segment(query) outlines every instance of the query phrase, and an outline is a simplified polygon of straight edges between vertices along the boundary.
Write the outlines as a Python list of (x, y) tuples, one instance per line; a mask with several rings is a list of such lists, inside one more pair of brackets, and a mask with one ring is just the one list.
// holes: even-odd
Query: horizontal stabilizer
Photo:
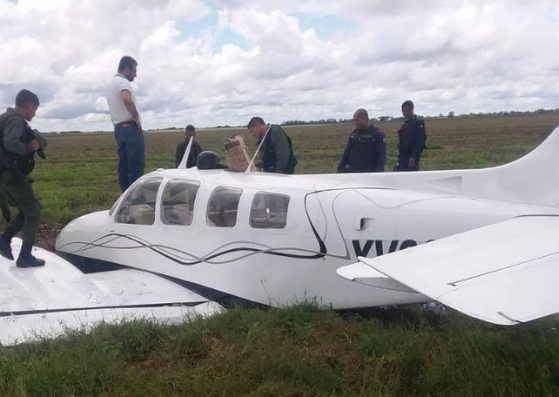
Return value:
[[(559, 312), (559, 216), (524, 216), (452, 236), (377, 258), (358, 258), (361, 262), (416, 291), (468, 315), (492, 323), (510, 325), (529, 321)], [(367, 277), (369, 273), (363, 271), (362, 276)], [(352, 278), (359, 278), (356, 271)]]

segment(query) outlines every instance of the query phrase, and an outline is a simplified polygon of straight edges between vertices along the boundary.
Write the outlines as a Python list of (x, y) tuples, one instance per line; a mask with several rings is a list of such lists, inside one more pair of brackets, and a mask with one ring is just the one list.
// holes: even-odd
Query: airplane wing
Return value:
[[(0, 344), (8, 345), (62, 335), (68, 330), (86, 330), (102, 322), (111, 323), (141, 319), (146, 319), (169, 323), (178, 323), (183, 322), (194, 316), (208, 315), (221, 311), (220, 305), (172, 282), (152, 274), (135, 270), (120, 270), (98, 273), (84, 274), (68, 262), (51, 252), (34, 247), (34, 255), (46, 260), (45, 267), (20, 269), (16, 267), (14, 262), (0, 257)], [(12, 248), (16, 258), (22, 241), (14, 238)]]
[[(377, 278), (379, 272), (401, 284), (470, 316), (495, 324), (512, 325), (532, 320), (559, 312), (559, 216), (523, 216), (492, 225), (476, 229), (376, 258), (358, 258), (361, 263), (341, 267), (337, 272), (341, 276), (354, 281), (365, 278)], [(362, 268), (365, 263), (369, 268)]]

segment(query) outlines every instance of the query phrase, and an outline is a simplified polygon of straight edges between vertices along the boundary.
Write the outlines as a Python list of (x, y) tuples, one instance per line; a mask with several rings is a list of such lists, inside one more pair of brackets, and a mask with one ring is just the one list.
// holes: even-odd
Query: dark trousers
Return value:
[(145, 152), (143, 132), (139, 130), (134, 122), (119, 123), (115, 127), (115, 137), (119, 159), (118, 168), (118, 177), (120, 189), (123, 192), (137, 179), (143, 175), (145, 164)]
[(403, 166), (398, 165), (394, 167), (394, 171), (405, 171), (403, 172), (410, 171), (419, 171), (419, 164), (415, 164), (417, 165), (414, 167), (410, 167), (406, 165), (401, 165)]
[(409, 167), (408, 163), (409, 161), (409, 157), (398, 157), (401, 158), (405, 158), (408, 160), (402, 161), (399, 160), (397, 165), (394, 167), (394, 171), (401, 171), (405, 172), (410, 171), (419, 171), (420, 167), (419, 166), (421, 157), (416, 158), (416, 163), (415, 167)]
[(2, 171), (0, 174), (0, 189), (6, 196), (10, 204), (19, 210), (15, 218), (8, 224), (7, 228), (11, 228), (14, 234), (20, 231), (22, 232), (22, 238), (23, 242), (33, 245), (36, 236), (40, 221), (41, 213), (41, 206), (35, 195), (32, 187), (30, 183), (12, 175), (9, 171)]

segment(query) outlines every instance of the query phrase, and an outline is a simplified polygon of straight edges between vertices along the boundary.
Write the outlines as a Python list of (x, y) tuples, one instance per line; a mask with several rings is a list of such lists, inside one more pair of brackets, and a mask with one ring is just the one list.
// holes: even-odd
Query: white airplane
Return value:
[[(239, 173), (222, 170), (176, 169), (155, 171), (140, 178), (107, 210), (85, 215), (69, 223), (58, 236), (55, 250), (69, 262), (50, 254), (44, 268), (18, 270), (19, 281), (32, 271), (38, 285), (52, 282), (52, 290), (34, 300), (39, 310), (61, 313), (65, 304), (74, 313), (107, 307), (114, 310), (142, 308), (155, 318), (166, 317), (154, 309), (194, 307), (197, 313), (211, 314), (221, 309), (220, 304), (235, 301), (276, 307), (310, 301), (336, 309), (353, 308), (438, 301), (471, 316), (498, 324), (516, 324), (559, 312), (559, 182), (559, 167), (555, 166), (559, 145), (559, 127), (537, 149), (511, 164), (486, 169), (364, 174), (284, 175), (251, 172)], [(83, 277), (106, 302), (91, 306), (88, 298), (71, 298), (80, 292)], [(87, 274), (74, 270), (73, 280), (60, 280), (62, 268), (69, 268), (71, 262)], [(61, 303), (52, 297), (73, 283), (77, 285)], [(17, 310), (36, 313), (22, 295)], [(135, 299), (115, 303), (115, 290)], [(12, 308), (4, 309), (0, 299), (0, 312), (9, 313)], [(79, 316), (67, 326), (75, 327)], [(121, 318), (120, 312), (109, 319)]]

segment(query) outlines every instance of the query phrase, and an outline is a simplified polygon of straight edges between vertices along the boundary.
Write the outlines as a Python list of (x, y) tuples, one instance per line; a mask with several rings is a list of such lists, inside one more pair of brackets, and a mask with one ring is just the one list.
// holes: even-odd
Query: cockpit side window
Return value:
[(290, 198), (289, 196), (263, 192), (255, 193), (251, 208), (250, 217), (250, 225), (252, 228), (267, 229), (282, 229), (286, 227), (287, 218), (287, 214)]
[(191, 181), (186, 181), (182, 179), (175, 179), (168, 182), (163, 190), (161, 206), (161, 220), (163, 224), (170, 225), (176, 225), (187, 226), (191, 225), (193, 219), (194, 207), (195, 201), (200, 184), (199, 182)]
[(115, 218), (115, 222), (119, 223), (143, 225), (153, 225), (155, 220), (155, 213), (157, 193), (163, 178), (156, 177), (143, 180), (132, 187), (120, 204), (116, 212)]
[(243, 189), (226, 187), (217, 187), (212, 193), (209, 201), (207, 213), (207, 222), (209, 226), (216, 227), (233, 227), (236, 225), (238, 208), (242, 191)]

